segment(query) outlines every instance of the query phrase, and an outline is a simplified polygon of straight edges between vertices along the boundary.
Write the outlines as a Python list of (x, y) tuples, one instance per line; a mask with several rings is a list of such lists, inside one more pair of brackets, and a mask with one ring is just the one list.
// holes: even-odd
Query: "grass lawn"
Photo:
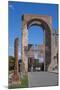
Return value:
[(12, 89), (17, 88), (28, 88), (28, 76), (24, 76), (23, 80), (22, 78), (21, 81), (21, 86), (20, 84), (18, 85), (12, 85), (8, 87), (9, 89), (14, 88)]

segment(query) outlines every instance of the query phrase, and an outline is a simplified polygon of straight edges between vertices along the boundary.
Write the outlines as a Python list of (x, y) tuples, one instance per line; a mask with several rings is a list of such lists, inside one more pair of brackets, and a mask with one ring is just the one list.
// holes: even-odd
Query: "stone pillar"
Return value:
[(18, 38), (16, 38), (14, 44), (14, 49), (15, 61), (15, 68), (17, 74), (18, 72)]
[(28, 34), (27, 25), (23, 20), (22, 23), (23, 21), (22, 34), (22, 73), (24, 74), (28, 72), (28, 58), (27, 54), (28, 46)]
[(47, 33), (48, 28), (45, 32), (45, 71), (48, 71), (48, 68), (51, 62), (51, 31), (48, 31)]
[(12, 78), (12, 83), (15, 84), (20, 84), (21, 82), (20, 81), (20, 77), (18, 69), (19, 68), (18, 65), (18, 38), (16, 38), (14, 44), (14, 51), (15, 59), (15, 63), (14, 72)]
[[(55, 37), (57, 33), (56, 33), (53, 31), (52, 30), (51, 37), (51, 55), (52, 53), (51, 58), (51, 63), (48, 69), (48, 71), (58, 73), (58, 62), (57, 64), (58, 57), (57, 59), (58, 53), (58, 36), (57, 39), (57, 43), (55, 42), (56, 38), (57, 37)], [(56, 46), (56, 44), (57, 44), (57, 45)]]

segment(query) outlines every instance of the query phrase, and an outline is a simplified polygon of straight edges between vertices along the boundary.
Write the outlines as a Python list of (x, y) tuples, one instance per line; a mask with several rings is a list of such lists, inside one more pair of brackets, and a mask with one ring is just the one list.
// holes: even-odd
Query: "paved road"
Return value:
[(53, 86), (58, 85), (58, 74), (54, 73), (46, 72), (29, 72), (28, 74), (29, 86), (30, 87), (38, 87), (42, 86), (40, 87), (45, 86), (49, 86), (53, 85), (55, 85)]

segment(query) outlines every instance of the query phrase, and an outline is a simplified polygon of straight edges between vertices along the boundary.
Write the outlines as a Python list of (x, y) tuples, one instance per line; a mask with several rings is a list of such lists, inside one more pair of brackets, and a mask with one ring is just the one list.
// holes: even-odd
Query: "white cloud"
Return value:
[(19, 51), (18, 55), (21, 56), (21, 53)]
[(18, 56), (20, 60), (21, 58), (21, 52), (18, 52)]
[(14, 10), (14, 6), (13, 5), (9, 5), (9, 9), (10, 7), (13, 11)]
[(13, 49), (15, 48), (10, 46), (9, 49)]

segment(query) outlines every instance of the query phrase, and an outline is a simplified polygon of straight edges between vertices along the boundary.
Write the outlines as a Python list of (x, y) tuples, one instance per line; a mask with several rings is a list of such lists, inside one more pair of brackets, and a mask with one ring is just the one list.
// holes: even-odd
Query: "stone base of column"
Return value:
[(17, 71), (14, 71), (14, 72), (12, 76), (12, 84), (17, 84), (15, 85), (21, 84), (20, 76), (19, 72), (18, 74)]
[(22, 63), (22, 67), (21, 78), (24, 78), (24, 76), (28, 75), (28, 71), (25, 67), (25, 65), (26, 64)]

